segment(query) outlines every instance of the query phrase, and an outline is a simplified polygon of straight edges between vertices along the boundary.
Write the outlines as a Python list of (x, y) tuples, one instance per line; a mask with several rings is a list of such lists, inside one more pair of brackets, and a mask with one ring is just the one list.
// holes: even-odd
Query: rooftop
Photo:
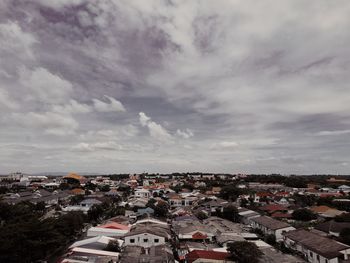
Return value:
[(299, 243), (318, 254), (323, 256), (328, 259), (330, 259), (341, 255), (340, 251), (350, 248), (350, 247), (346, 245), (326, 237), (320, 236), (314, 233), (307, 231), (303, 229), (298, 230), (290, 231), (284, 234), (284, 236), (294, 241)]

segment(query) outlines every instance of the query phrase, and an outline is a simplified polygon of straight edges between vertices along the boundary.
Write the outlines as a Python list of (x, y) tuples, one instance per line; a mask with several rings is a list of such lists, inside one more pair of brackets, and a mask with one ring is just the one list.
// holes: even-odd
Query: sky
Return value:
[(350, 168), (350, 1), (305, 0), (266, 0), (262, 1), (236, 0), (52, 0), (0, 0), (0, 172), (4, 174), (17, 171), (29, 173), (52, 172), (108, 173), (171, 172), (280, 173), (310, 174), (319, 173), (349, 174)]

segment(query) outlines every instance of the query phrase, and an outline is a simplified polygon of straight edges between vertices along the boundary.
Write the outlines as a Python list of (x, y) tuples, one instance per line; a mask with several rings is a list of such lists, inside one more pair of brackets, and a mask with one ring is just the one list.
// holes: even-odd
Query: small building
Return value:
[(132, 227), (131, 231), (124, 236), (125, 244), (127, 246), (140, 246), (146, 248), (159, 245), (164, 245), (171, 237), (169, 228), (166, 226), (155, 224), (143, 224), (137, 225)]
[(130, 226), (125, 225), (114, 222), (110, 222), (108, 223), (103, 225), (95, 226), (97, 227), (92, 227), (88, 229), (87, 234), (88, 237), (95, 236), (102, 236), (115, 237), (119, 237), (123, 236), (129, 232), (130, 228)]
[(206, 262), (217, 263), (223, 263), (234, 262), (229, 259), (230, 255), (228, 252), (209, 251), (203, 250), (194, 250), (190, 252), (184, 257), (186, 258), (186, 262), (191, 263), (202, 263)]
[(254, 228), (260, 229), (265, 235), (273, 235), (275, 236), (277, 241), (282, 240), (283, 238), (282, 233), (287, 232), (296, 229), (287, 223), (277, 220), (274, 219), (270, 217), (264, 216), (259, 216), (261, 217), (253, 218), (251, 220), (251, 226)]
[(286, 233), (283, 233), (284, 239), (284, 244), (289, 248), (299, 252), (304, 255), (308, 262), (315, 263), (341, 263), (349, 259), (350, 247), (346, 245), (326, 237), (321, 236), (312, 232), (307, 231), (303, 229), (297, 229), (299, 230), (290, 231)]

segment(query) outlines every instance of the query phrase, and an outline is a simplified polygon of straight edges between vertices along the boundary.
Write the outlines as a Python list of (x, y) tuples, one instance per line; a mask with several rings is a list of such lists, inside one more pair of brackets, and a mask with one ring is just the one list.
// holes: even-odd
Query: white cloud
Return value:
[(183, 131), (179, 129), (176, 132), (177, 135), (185, 139), (188, 139), (194, 136), (194, 133), (189, 129), (187, 129)]
[(28, 113), (13, 113), (11, 116), (14, 121), (18, 124), (26, 127), (30, 127), (38, 130), (43, 129), (45, 133), (54, 135), (63, 136), (73, 134), (75, 133), (79, 126), (78, 122), (69, 115), (66, 115), (53, 112), (35, 113), (37, 112), (30, 112)]
[(28, 98), (31, 100), (38, 100), (44, 103), (59, 103), (66, 102), (73, 90), (72, 84), (68, 81), (50, 72), (46, 69), (41, 67), (37, 68), (31, 71), (23, 67), (20, 70), (20, 80), (23, 86), (32, 92), (28, 92)]
[(0, 55), (5, 56), (4, 54), (9, 53), (14, 57), (16, 57), (21, 60), (32, 59), (34, 58), (32, 47), (34, 44), (38, 42), (35, 37), (31, 34), (23, 31), (17, 23), (13, 22), (9, 22), (4, 24), (0, 24), (0, 37), (1, 41), (0, 50)]
[(53, 105), (52, 109), (54, 112), (67, 113), (75, 114), (76, 113), (88, 113), (92, 111), (91, 107), (89, 105), (83, 104), (80, 103), (75, 100), (72, 99), (68, 104), (60, 105)]
[(147, 125), (151, 120), (151, 118), (147, 116), (144, 112), (140, 112), (139, 115), (139, 119), (142, 126), (147, 126)]
[(315, 134), (318, 136), (334, 136), (338, 135), (349, 134), (350, 132), (350, 130), (335, 130), (331, 131), (321, 131)]
[(76, 145), (72, 147), (72, 150), (75, 151), (87, 152), (91, 152), (99, 150), (105, 150), (110, 151), (121, 150), (122, 148), (122, 146), (117, 143), (113, 141), (109, 141), (105, 142), (101, 142), (89, 143), (83, 142)]
[(126, 111), (123, 105), (120, 101), (114, 99), (114, 98), (105, 95), (104, 97), (110, 102), (108, 103), (107, 103), (97, 99), (93, 99), (94, 106), (96, 111), (101, 112), (124, 112)]
[(220, 150), (225, 149), (223, 150), (228, 149), (235, 149), (240, 145), (237, 142), (233, 141), (223, 141), (215, 143), (211, 146), (211, 150), (212, 149)]
[(139, 120), (142, 126), (143, 126), (147, 127), (151, 136), (152, 137), (158, 140), (163, 141), (168, 141), (172, 139), (172, 137), (165, 128), (164, 128), (159, 124), (151, 120), (152, 119), (145, 114), (146, 113), (140, 112), (139, 115)]
[(7, 91), (0, 88), (0, 107), (5, 106), (5, 108), (12, 110), (15, 110), (19, 108), (19, 104), (9, 97), (9, 95)]

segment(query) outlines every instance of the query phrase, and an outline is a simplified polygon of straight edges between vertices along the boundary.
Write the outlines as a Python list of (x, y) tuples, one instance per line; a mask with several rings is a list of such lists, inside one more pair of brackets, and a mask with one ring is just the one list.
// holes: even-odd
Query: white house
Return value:
[(153, 246), (162, 245), (166, 244), (167, 240), (169, 240), (171, 236), (170, 231), (167, 226), (165, 227), (159, 225), (153, 224), (145, 225), (141, 224), (136, 226), (131, 229), (131, 231), (124, 236), (125, 246), (131, 245), (132, 246), (140, 246), (146, 248), (152, 247)]
[(321, 236), (315, 233), (307, 231), (303, 229), (297, 229), (299, 230), (290, 231), (283, 234), (284, 238), (284, 244), (289, 248), (299, 252), (304, 255), (308, 262), (315, 263), (340, 263), (344, 260), (348, 261), (350, 253), (350, 247), (346, 245), (329, 238)]
[(254, 228), (260, 229), (265, 235), (273, 235), (275, 236), (277, 241), (279, 241), (283, 239), (282, 233), (287, 232), (296, 229), (287, 223), (265, 216), (259, 216), (261, 217), (252, 218), (250, 219), (251, 225)]
[(136, 190), (135, 191), (135, 197), (146, 198), (150, 198), (151, 196), (151, 192), (149, 190), (143, 189), (138, 189)]

